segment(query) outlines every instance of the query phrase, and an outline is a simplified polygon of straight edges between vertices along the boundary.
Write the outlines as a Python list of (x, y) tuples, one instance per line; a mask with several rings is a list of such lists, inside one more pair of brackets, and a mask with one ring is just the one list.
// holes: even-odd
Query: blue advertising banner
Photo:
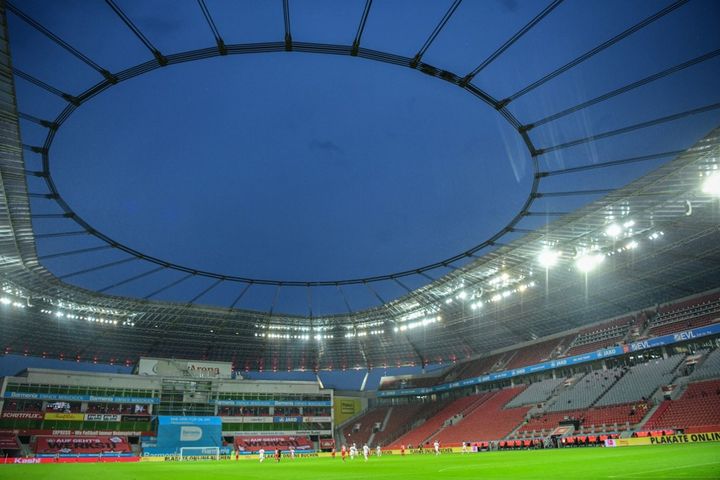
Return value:
[(216, 404), (220, 406), (252, 406), (275, 407), (273, 406), (283, 407), (287, 406), (292, 407), (321, 406), (332, 407), (332, 401), (282, 401), (260, 400), (210, 400), (210, 404)]
[(160, 398), (144, 397), (129, 397), (107, 396), (84, 395), (70, 394), (56, 394), (38, 393), (16, 392), (5, 392), (3, 396), (6, 398), (40, 400), (65, 401), (81, 401), (109, 403), (138, 404), (160, 404)]
[(549, 361), (513, 370), (494, 373), (482, 376), (430, 387), (380, 391), (376, 392), (378, 397), (387, 397), (417, 395), (424, 395), (446, 391), (451, 389), (475, 385), (498, 380), (510, 378), (526, 374), (550, 370), (561, 367), (570, 366), (622, 355), (629, 353), (678, 343), (713, 335), (720, 334), (720, 323), (713, 324), (673, 334), (652, 338), (622, 346), (612, 347), (574, 356)]
[(165, 451), (178, 451), (184, 447), (199, 447), (222, 446), (222, 423), (220, 417), (173, 416), (158, 416), (158, 422), (157, 449)]
[(302, 423), (304, 417), (300, 416), (276, 416), (274, 417), (273, 418), (273, 423)]

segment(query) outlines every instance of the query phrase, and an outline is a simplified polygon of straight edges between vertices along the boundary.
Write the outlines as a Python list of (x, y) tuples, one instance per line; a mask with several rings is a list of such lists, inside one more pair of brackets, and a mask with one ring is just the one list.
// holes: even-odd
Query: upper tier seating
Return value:
[(614, 346), (619, 343), (623, 340), (623, 336), (616, 336), (618, 337), (609, 338), (595, 342), (576, 346), (572, 347), (565, 352), (565, 356), (569, 356), (580, 355), (591, 352)]
[(600, 325), (596, 325), (580, 331), (570, 346), (577, 346), (604, 340), (610, 338), (623, 337), (634, 322), (634, 318), (630, 316), (626, 316), (621, 318), (604, 323)]
[(720, 427), (720, 379), (689, 384), (687, 389), (678, 400), (667, 400), (663, 402), (643, 428), (645, 430), (653, 430), (669, 428), (675, 429), (682, 428), (688, 433), (695, 431), (718, 431)]
[(463, 379), (477, 377), (498, 369), (502, 365), (504, 365), (505, 358), (509, 355), (506, 353), (501, 353), (492, 356), (480, 358), (458, 366), (459, 372), (456, 378)]
[(699, 380), (720, 377), (720, 349), (715, 349), (706, 357), (700, 366), (695, 369), (691, 376), (692, 380)]
[(570, 345), (570, 347), (566, 353), (567, 356), (578, 355), (611, 346), (623, 339), (633, 324), (635, 318), (628, 316), (581, 330), (577, 335)]
[(451, 402), (436, 414), (429, 418), (421, 425), (395, 440), (393, 444), (419, 445), (440, 429), (446, 421), (457, 415), (463, 414), (475, 408), (488, 398), (491, 394), (481, 394), (458, 398)]
[(510, 401), (506, 406), (507, 408), (511, 408), (541, 403), (547, 400), (558, 386), (565, 381), (565, 378), (560, 378), (556, 379), (549, 379), (534, 383), (530, 385), (521, 393)]
[(505, 367), (507, 370), (524, 367), (539, 363), (549, 358), (555, 353), (557, 348), (565, 339), (565, 337), (550, 340), (527, 346), (515, 351), (515, 354)]
[(684, 358), (683, 354), (677, 354), (665, 359), (657, 359), (641, 364), (636, 365), (624, 371), (622, 378), (597, 402), (596, 406), (602, 406), (626, 403), (647, 399), (661, 386), (669, 384), (675, 376), (673, 372)]
[(508, 409), (503, 408), (508, 402), (523, 391), (525, 387), (521, 386), (492, 392), (488, 398), (456, 424), (442, 430), (429, 441), (437, 439), (444, 445), (459, 444), (464, 441), (472, 442), (479, 441), (498, 440), (504, 438), (522, 422), (530, 407), (524, 407)]
[(714, 293), (695, 298), (682, 302), (664, 306), (658, 310), (658, 314), (651, 324), (651, 327), (648, 333), (652, 336), (659, 336), (693, 328), (709, 324), (720, 319), (720, 292), (714, 292)]
[(548, 411), (556, 411), (585, 409), (589, 407), (616, 381), (620, 378), (621, 371), (620, 367), (606, 370), (596, 370), (589, 373), (578, 380), (570, 387), (560, 392), (556, 401), (548, 407)]

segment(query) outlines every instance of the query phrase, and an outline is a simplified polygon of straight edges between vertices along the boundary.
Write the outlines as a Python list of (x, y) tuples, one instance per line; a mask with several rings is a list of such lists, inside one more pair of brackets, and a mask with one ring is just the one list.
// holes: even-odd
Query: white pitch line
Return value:
[(640, 472), (629, 473), (621, 475), (613, 475), (607, 477), (609, 478), (623, 478), (636, 476), (640, 475), (644, 475), (648, 473), (668, 471), (684, 469), (695, 467), (713, 465), (720, 465), (720, 462), (717, 461), (699, 464), (677, 466), (657, 469), (644, 470)]

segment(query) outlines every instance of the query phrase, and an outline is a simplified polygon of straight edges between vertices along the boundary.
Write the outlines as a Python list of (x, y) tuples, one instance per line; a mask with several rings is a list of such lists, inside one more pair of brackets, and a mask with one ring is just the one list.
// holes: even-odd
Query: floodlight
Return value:
[(613, 223), (608, 226), (605, 231), (606, 235), (613, 238), (617, 238), (622, 232), (622, 228), (619, 224)]
[(705, 179), (702, 185), (702, 192), (706, 194), (720, 197), (720, 173), (716, 172), (709, 176)]
[(539, 264), (546, 269), (551, 267), (555, 265), (560, 255), (560, 252), (552, 250), (545, 248), (540, 253), (537, 258)]
[(577, 258), (575, 263), (577, 268), (581, 271), (585, 273), (589, 272), (596, 268), (604, 259), (604, 255), (596, 253), (594, 254), (585, 254)]

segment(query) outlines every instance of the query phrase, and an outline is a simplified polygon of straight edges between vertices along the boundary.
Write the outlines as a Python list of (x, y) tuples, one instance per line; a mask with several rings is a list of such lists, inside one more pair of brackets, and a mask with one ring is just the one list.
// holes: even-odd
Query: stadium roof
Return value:
[[(665, 58), (651, 62), (645, 75), (618, 86), (605, 78), (597, 93), (547, 116), (516, 101), (573, 69), (657, 21), (683, 11), (685, 2), (676, 2), (651, 13), (629, 12), (636, 22), (553, 70), (543, 64), (547, 74), (513, 94), (499, 95), (482, 85), (478, 74), (561, 4), (557, 0), (508, 33), (507, 38), (477, 69), (459, 74), (446, 70), (439, 55), (437, 64), (424, 63), (425, 55), (461, 5), (452, 1), (416, 56), (364, 49), (361, 41), (371, 2), (366, 3), (354, 41), (341, 45), (297, 42), (290, 34), (288, 5), (285, 1), (285, 40), (270, 43), (230, 44), (213, 28), (216, 45), (177, 53), (163, 53), (146, 43), (154, 58), (122, 71), (97, 70), (102, 80), (69, 95), (16, 66), (15, 77), (61, 97), (66, 104), (57, 116), (46, 119), (24, 112), (17, 113), (9, 65), (4, 63), (2, 190), (2, 271), (7, 315), (2, 339), (9, 350), (57, 356), (125, 360), (144, 355), (235, 360), (239, 368), (346, 368), (457, 360), (535, 339), (718, 286), (718, 202), (706, 183), (717, 178), (720, 133), (714, 129), (690, 149), (686, 148), (718, 123), (717, 91), (703, 87), (718, 70), (716, 35), (703, 45), (685, 45), (672, 55), (684, 59), (670, 66)], [(325, 281), (265, 280), (197, 270), (144, 254), (97, 231), (65, 202), (50, 171), (52, 141), (69, 115), (99, 93), (133, 77), (198, 58), (285, 50), (353, 56), (408, 67), (464, 90), (474, 99), (495, 108), (517, 133), (533, 171), (526, 201), (508, 224), (464, 252), (432, 264), (385, 275)], [(150, 275), (169, 273), (176, 275), (143, 296), (110, 295), (115, 289)], [(82, 61), (83, 55), (13, 4), (7, 4), (14, 15)], [(186, 299), (156, 300), (152, 298), (188, 280), (205, 282)], [(273, 292), (267, 309), (241, 308), (244, 295), (264, 286)], [(541, 127), (580, 112), (594, 128), (577, 137), (578, 130), (565, 123), (543, 133)], [(277, 299), (288, 291), (301, 291), (305, 312), (282, 313)], [(222, 307), (200, 305), (206, 294), (232, 284), (231, 300)], [(62, 250), (42, 250), (44, 243), (83, 236), (97, 242)], [(20, 142), (20, 126), (25, 143), (28, 123), (43, 129), (45, 138), (35, 146)], [(318, 297), (331, 290), (343, 310), (317, 308)], [(142, 41), (143, 34), (114, 2), (107, 4)], [(660, 30), (664, 38), (683, 33), (688, 26), (685, 19)], [(375, 305), (355, 302), (350, 292), (357, 287), (373, 296)], [(48, 268), (53, 258), (67, 258), (64, 272)], [(139, 270), (112, 275), (115, 269), (126, 264), (140, 265)], [(650, 88), (653, 100), (634, 103), (628, 96), (647, 94)], [(698, 88), (679, 92), (675, 76)], [(102, 284), (69, 283), (90, 275)], [(200, 1), (205, 19), (212, 25), (212, 12)], [(701, 25), (702, 8), (688, 14)], [(100, 250), (115, 256), (84, 258)], [(620, 97), (622, 104), (593, 110)], [(557, 263), (546, 269), (541, 263)]]

